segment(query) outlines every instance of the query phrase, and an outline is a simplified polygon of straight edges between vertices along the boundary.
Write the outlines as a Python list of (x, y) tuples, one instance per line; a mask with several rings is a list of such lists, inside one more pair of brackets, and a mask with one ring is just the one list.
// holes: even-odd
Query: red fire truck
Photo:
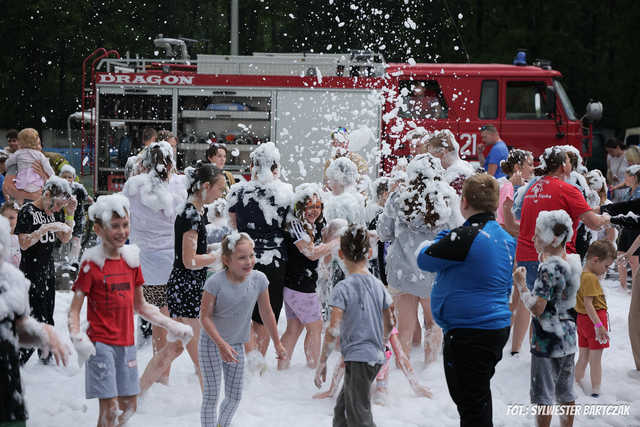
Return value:
[(408, 154), (407, 133), (420, 126), (427, 130), (450, 129), (459, 141), (461, 156), (475, 160), (481, 125), (495, 125), (508, 146), (528, 149), (537, 155), (550, 145), (568, 144), (579, 148), (585, 157), (591, 156), (591, 121), (598, 118), (599, 109), (590, 104), (584, 117), (578, 117), (560, 81), (561, 73), (552, 69), (549, 63), (540, 62), (533, 65), (386, 63), (380, 54), (358, 51), (347, 54), (275, 54), (257, 53), (251, 56), (198, 55), (197, 60), (178, 60), (123, 58), (115, 51), (98, 49), (83, 64), (83, 112), (89, 112), (91, 119), (83, 132), (83, 167), (94, 174), (94, 190), (97, 194), (118, 190), (124, 181), (123, 170), (125, 158), (139, 145), (142, 129), (147, 126), (170, 130), (179, 137), (178, 154), (184, 165), (203, 159), (210, 140), (227, 143), (230, 154), (228, 168), (237, 174), (246, 172), (249, 152), (259, 143), (270, 140), (280, 149), (284, 176), (295, 185), (305, 180), (320, 181), (324, 164), (329, 155), (331, 132), (343, 126), (350, 131), (351, 149), (363, 155), (369, 162), (372, 177), (390, 170), (397, 158)]

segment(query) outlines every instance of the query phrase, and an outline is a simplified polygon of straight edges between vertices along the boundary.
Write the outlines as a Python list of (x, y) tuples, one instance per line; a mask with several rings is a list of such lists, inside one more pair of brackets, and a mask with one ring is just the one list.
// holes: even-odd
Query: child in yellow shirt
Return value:
[(577, 326), (579, 354), (575, 369), (575, 381), (584, 389), (583, 381), (587, 365), (590, 365), (591, 397), (599, 397), (602, 372), (601, 360), (603, 349), (609, 347), (608, 322), (606, 298), (598, 278), (605, 274), (608, 268), (615, 259), (616, 249), (609, 240), (598, 240), (589, 247), (586, 254), (586, 262), (581, 277), (580, 287), (577, 293), (575, 309), (577, 313)]

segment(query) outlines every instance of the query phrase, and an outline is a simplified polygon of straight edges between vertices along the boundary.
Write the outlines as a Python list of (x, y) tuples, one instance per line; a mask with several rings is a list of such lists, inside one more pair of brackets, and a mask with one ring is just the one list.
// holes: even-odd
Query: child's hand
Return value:
[(326, 381), (326, 375), (327, 371), (326, 362), (320, 362), (317, 367), (315, 377), (314, 379), (314, 383), (317, 388), (321, 388), (322, 384)]
[(595, 329), (596, 335), (596, 339), (600, 344), (604, 344), (608, 342), (609, 341), (609, 337), (608, 332), (604, 326), (600, 326)]
[(218, 344), (218, 348), (220, 352), (221, 357), (224, 362), (231, 363), (237, 363), (238, 361), (237, 357), (238, 352), (233, 349), (226, 341), (222, 341), (222, 343)]
[(70, 215), (72, 215), (75, 211), (77, 207), (78, 203), (76, 198), (74, 197), (76, 196), (71, 196), (68, 200), (64, 208), (66, 212)]
[(92, 356), (96, 355), (96, 350), (94, 344), (90, 340), (86, 333), (79, 333), (79, 334), (72, 336), (71, 339), (77, 354), (78, 363), (80, 367)]
[(172, 342), (179, 340), (185, 345), (193, 338), (193, 331), (191, 326), (175, 321), (171, 320), (171, 323), (168, 324), (166, 329), (167, 331), (167, 341)]
[(522, 267), (517, 267), (513, 273), (513, 280), (514, 282), (519, 288), (526, 285), (526, 268), (521, 266)]
[(54, 356), (57, 365), (61, 364), (66, 367), (68, 363), (68, 357), (71, 351), (67, 344), (63, 343), (55, 332), (52, 326), (48, 325), (44, 325), (44, 330), (48, 337), (48, 346), (47, 350)]
[(616, 264), (620, 266), (625, 266), (628, 264), (630, 256), (632, 256), (626, 252), (618, 256), (616, 260)]
[(287, 360), (288, 358), (288, 353), (284, 347), (280, 342), (279, 344), (275, 346), (275, 350), (277, 355), (277, 359), (282, 360)]

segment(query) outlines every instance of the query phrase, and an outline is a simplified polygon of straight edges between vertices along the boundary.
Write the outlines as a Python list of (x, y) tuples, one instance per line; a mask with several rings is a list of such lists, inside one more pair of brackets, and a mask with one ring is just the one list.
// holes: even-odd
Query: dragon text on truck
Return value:
[(476, 159), (481, 125), (495, 125), (508, 146), (527, 149), (538, 155), (548, 146), (566, 144), (576, 146), (587, 158), (591, 153), (591, 128), (587, 121), (578, 117), (560, 81), (562, 75), (548, 65), (460, 64), (386, 64), (379, 54), (356, 52), (349, 54), (255, 54), (251, 56), (198, 55), (197, 61), (120, 58), (117, 52), (101, 49), (86, 59), (84, 67), (83, 110), (90, 113), (89, 124), (83, 130), (84, 165), (94, 174), (94, 190), (98, 193), (116, 191), (122, 184), (125, 158), (140, 145), (142, 129), (147, 126), (172, 131), (179, 139), (178, 150), (179, 164), (185, 165), (204, 158), (209, 141), (225, 142), (229, 149), (228, 169), (237, 174), (245, 173), (249, 162), (248, 154), (258, 144), (271, 139), (281, 151), (282, 174), (295, 185), (306, 180), (320, 181), (325, 163), (330, 154), (330, 133), (344, 126), (350, 131), (350, 149), (360, 153), (369, 162), (371, 177), (389, 170), (398, 158), (409, 154), (406, 135), (420, 126), (428, 131), (450, 129), (459, 141), (461, 156), (470, 160)]

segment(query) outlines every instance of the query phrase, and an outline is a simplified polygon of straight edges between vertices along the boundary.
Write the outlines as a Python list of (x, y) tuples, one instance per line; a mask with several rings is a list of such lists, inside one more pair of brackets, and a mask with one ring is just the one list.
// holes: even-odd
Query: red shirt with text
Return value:
[(538, 261), (538, 255), (532, 240), (535, 233), (536, 222), (539, 212), (543, 211), (562, 210), (566, 211), (572, 220), (573, 224), (573, 237), (566, 247), (568, 253), (575, 253), (575, 243), (581, 215), (591, 209), (580, 190), (574, 186), (556, 177), (547, 176), (534, 183), (524, 196), (516, 254), (516, 261)]
[(132, 268), (122, 259), (106, 259), (103, 269), (91, 261), (85, 261), (80, 267), (80, 271), (73, 288), (74, 291), (80, 291), (86, 294), (88, 303), (87, 310), (87, 318), (89, 325), (87, 333), (92, 342), (101, 342), (105, 344), (121, 346), (130, 346), (134, 344), (134, 293), (135, 287), (143, 285), (144, 281), (140, 267)]

